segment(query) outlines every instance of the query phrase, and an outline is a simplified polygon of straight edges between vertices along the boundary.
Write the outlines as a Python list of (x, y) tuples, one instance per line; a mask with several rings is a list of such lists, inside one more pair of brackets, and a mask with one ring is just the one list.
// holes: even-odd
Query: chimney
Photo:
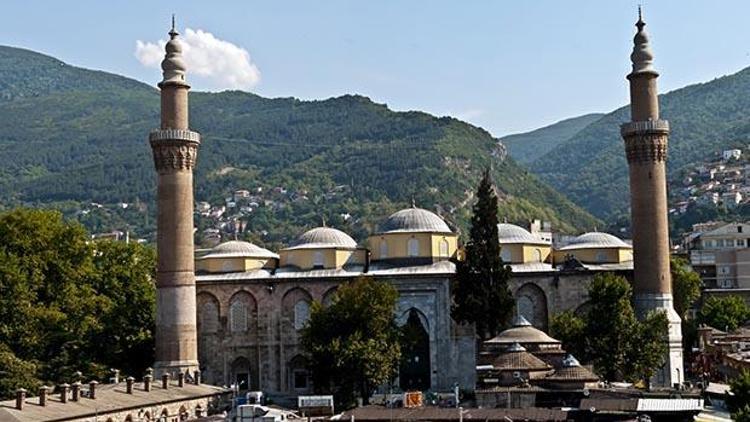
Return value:
[(96, 387), (98, 383), (97, 381), (93, 380), (89, 382), (89, 398), (92, 399), (96, 399)]
[(39, 405), (43, 407), (46, 406), (47, 396), (48, 390), (49, 392), (49, 387), (45, 386), (41, 386), (38, 391), (39, 397)]
[(23, 389), (24, 388), (20, 388), (16, 390), (16, 406), (15, 406), (17, 410), (23, 410), (24, 405), (25, 401), (26, 395), (27, 390)]
[(144, 376), (144, 391), (148, 392), (152, 391), (151, 390), (152, 375), (148, 374)]
[(60, 393), (60, 399), (62, 403), (67, 403), (68, 399), (68, 390), (70, 386), (70, 385), (66, 383), (62, 383), (64, 384), (59, 385)]
[(178, 387), (182, 388), (183, 386), (184, 388), (185, 373), (181, 372), (178, 372)]
[(162, 377), (162, 388), (164, 389), (168, 389), (170, 375), (167, 373), (163, 373), (161, 379)]
[(127, 394), (133, 394), (133, 388), (134, 378), (131, 376), (130, 376), (126, 378), (126, 390)]
[(77, 381), (72, 384), (72, 401), (77, 402), (78, 402), (80, 397), (81, 387), (82, 385), (80, 381)]
[(195, 370), (194, 373), (194, 381), (195, 385), (200, 385), (201, 383), (201, 378), (200, 380), (201, 374), (199, 370)]

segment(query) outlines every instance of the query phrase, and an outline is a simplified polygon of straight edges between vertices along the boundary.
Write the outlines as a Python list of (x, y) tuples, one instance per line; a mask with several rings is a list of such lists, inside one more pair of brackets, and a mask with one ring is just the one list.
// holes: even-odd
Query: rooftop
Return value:
[(401, 210), (389, 216), (382, 228), (381, 233), (421, 232), (442, 233), (453, 234), (451, 230), (442, 218), (433, 212), (421, 208), (413, 207)]
[(597, 232), (589, 232), (578, 236), (564, 246), (559, 248), (560, 251), (580, 249), (621, 248), (632, 248), (632, 246), (616, 236), (607, 233)]
[(234, 240), (222, 243), (212, 248), (207, 254), (197, 258), (200, 260), (204, 259), (221, 258), (279, 258), (278, 254), (272, 252), (249, 242)]
[(346, 233), (337, 229), (328, 227), (316, 227), (300, 235), (294, 245), (285, 249), (287, 250), (332, 248), (343, 249), (355, 249), (357, 245), (356, 241)]
[(506, 344), (511, 345), (515, 343), (524, 344), (546, 343), (557, 344), (561, 342), (551, 337), (542, 331), (532, 326), (532, 324), (522, 316), (518, 315), (515, 319), (512, 327), (503, 331), (493, 338), (484, 342), (487, 344)]
[(544, 241), (540, 238), (534, 235), (522, 227), (513, 224), (503, 223), (497, 224), (498, 230), (498, 238), (500, 244), (523, 244), (546, 245), (548, 246), (552, 243)]

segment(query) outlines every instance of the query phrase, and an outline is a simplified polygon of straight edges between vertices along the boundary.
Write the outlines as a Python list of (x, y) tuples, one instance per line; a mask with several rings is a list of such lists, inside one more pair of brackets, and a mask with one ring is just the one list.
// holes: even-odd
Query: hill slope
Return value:
[[(629, 107), (625, 106), (612, 112), (589, 125), (536, 160), (530, 166), (535, 173), (564, 193), (572, 200), (600, 218), (612, 220), (626, 212), (629, 203), (627, 166), (622, 140), (619, 133), (619, 125), (629, 120)], [(676, 170), (691, 162), (698, 161), (720, 149), (746, 143), (750, 135), (750, 67), (732, 75), (722, 77), (709, 82), (693, 85), (660, 95), (661, 117), (670, 121), (671, 129), (668, 166), (670, 175), (676, 174)]]
[[(451, 118), (437, 118), (421, 112), (394, 112), (361, 96), (346, 96), (320, 101), (301, 101), (290, 98), (267, 99), (249, 93), (228, 91), (220, 93), (191, 93), (191, 126), (204, 134), (196, 172), (196, 201), (221, 201), (235, 189), (283, 187), (287, 192), (300, 192), (296, 200), (280, 205), (260, 205), (247, 220), (252, 233), (269, 232), (269, 241), (284, 242), (323, 219), (361, 236), (391, 212), (410, 203), (413, 197), (421, 207), (440, 211), (458, 227), (466, 227), (471, 196), (482, 169), (493, 163), (495, 179), (503, 197), (502, 211), (511, 222), (535, 218), (549, 219), (564, 230), (595, 226), (596, 220), (506, 157), (504, 147), (486, 131)], [(0, 86), (0, 192), (0, 204), (65, 205), (95, 201), (102, 203), (130, 202), (153, 203), (155, 173), (146, 136), (158, 124), (159, 100), (157, 89), (122, 77), (68, 66), (54, 59), (22, 50), (0, 47), (0, 81), (14, 81)], [(131, 229), (149, 232), (154, 227), (146, 215), (145, 221), (127, 221)], [(47, 72), (44, 79), (35, 78), (38, 68)], [(108, 228), (100, 221), (91, 224), (97, 230)]]
[(574, 135), (578, 132), (605, 115), (600, 113), (592, 113), (560, 121), (551, 125), (540, 128), (529, 132), (503, 136), (501, 140), (507, 147), (511, 156), (520, 163), (525, 164), (531, 163)]

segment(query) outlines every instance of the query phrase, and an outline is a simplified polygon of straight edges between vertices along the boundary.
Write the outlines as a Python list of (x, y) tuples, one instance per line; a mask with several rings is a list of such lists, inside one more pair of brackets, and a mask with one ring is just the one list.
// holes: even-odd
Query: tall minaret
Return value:
[(637, 32), (634, 38), (634, 48), (631, 55), (632, 71), (627, 77), (630, 82), (631, 112), (631, 122), (621, 126), (629, 168), (631, 197), (631, 222), (633, 237), (634, 261), (634, 296), (636, 312), (641, 319), (651, 311), (658, 310), (665, 311), (669, 319), (668, 354), (664, 367), (652, 380), (653, 385), (671, 386), (684, 380), (681, 337), (681, 321), (673, 306), (670, 270), (670, 253), (668, 232), (666, 180), (665, 164), (669, 131), (668, 121), (659, 119), (659, 107), (656, 82), (658, 74), (653, 67), (653, 55), (639, 8), (639, 18), (636, 24)]
[(193, 172), (201, 136), (188, 128), (188, 92), (190, 87), (185, 80), (186, 67), (182, 57), (182, 47), (175, 29), (173, 17), (170, 39), (165, 45), (166, 55), (162, 63), (163, 79), (158, 85), (161, 90), (161, 126), (150, 133), (149, 139), (158, 176), (157, 198), (158, 210), (157, 233), (157, 273), (156, 360), (154, 367), (157, 374), (181, 372), (198, 370), (193, 231)]

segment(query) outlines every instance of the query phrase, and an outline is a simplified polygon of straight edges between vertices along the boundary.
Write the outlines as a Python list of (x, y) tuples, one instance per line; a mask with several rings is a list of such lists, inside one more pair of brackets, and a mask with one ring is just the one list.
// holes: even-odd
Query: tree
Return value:
[(453, 313), (458, 321), (475, 324), (477, 334), (482, 341), (494, 336), (507, 324), (512, 315), (514, 307), (514, 300), (508, 288), (508, 281), (511, 275), (508, 267), (504, 266), (500, 256), (500, 249), (498, 237), (498, 200), (493, 188), (489, 168), (484, 173), (477, 190), (477, 201), (473, 208), (471, 222), (470, 237), (466, 245), (466, 260), (457, 262), (457, 280), (453, 288), (454, 300)]
[(734, 295), (730, 295), (725, 297), (709, 296), (701, 307), (698, 313), (698, 322), (721, 330), (732, 331), (748, 320), (750, 317), (750, 308), (741, 297)]
[(741, 420), (741, 417), (750, 420), (750, 372), (743, 370), (738, 376), (730, 380), (730, 394), (725, 399), (728, 409), (731, 413), (734, 420)]
[(678, 257), (672, 257), (670, 263), (674, 304), (675, 310), (682, 319), (685, 320), (686, 314), (700, 296), (702, 283), (699, 275), (691, 268), (686, 260)]
[(326, 307), (318, 302), (313, 303), (309, 321), (302, 330), (301, 337), (303, 347), (307, 352), (314, 385), (317, 392), (334, 394), (338, 405), (346, 407), (352, 405), (357, 393), (366, 405), (373, 388), (393, 379), (397, 372), (401, 352), (399, 343), (400, 331), (396, 324), (394, 315), (398, 293), (390, 284), (377, 282), (367, 277), (361, 277), (339, 287), (330, 305)]
[(121, 368), (135, 375), (152, 362), (153, 339), (154, 289), (151, 275), (155, 267), (153, 250), (134, 244), (92, 243), (89, 236), (79, 224), (66, 222), (59, 213), (45, 210), (18, 209), (0, 214), (0, 370), (7, 376), (0, 385), (0, 396), (7, 398), (18, 385), (30, 389), (40, 382), (53, 383), (69, 379), (75, 371), (82, 371), (86, 377), (103, 379), (111, 367)]
[(632, 289), (627, 280), (622, 277), (609, 273), (602, 273), (595, 277), (588, 289), (590, 309), (585, 317), (580, 317), (569, 311), (553, 316), (550, 327), (552, 335), (563, 342), (563, 347), (581, 360), (593, 363), (597, 373), (605, 379), (614, 380), (648, 381), (663, 363), (667, 350), (668, 321), (665, 312), (652, 312), (642, 321), (637, 320), (631, 303)]
[(566, 351), (579, 359), (584, 359), (587, 357), (586, 350), (586, 344), (580, 340), (585, 337), (586, 325), (584, 319), (578, 316), (572, 311), (566, 311), (552, 316), (550, 323), (550, 332), (551, 336), (561, 341), (563, 347)]

